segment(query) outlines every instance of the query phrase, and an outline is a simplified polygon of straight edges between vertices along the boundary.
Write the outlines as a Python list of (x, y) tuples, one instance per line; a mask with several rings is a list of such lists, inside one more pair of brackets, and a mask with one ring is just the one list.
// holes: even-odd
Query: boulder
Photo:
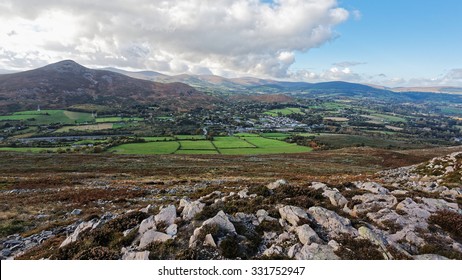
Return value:
[(122, 260), (149, 260), (149, 251), (144, 251), (140, 252), (127, 252), (122, 256)]
[(161, 209), (160, 213), (155, 216), (155, 220), (157, 224), (161, 223), (165, 223), (166, 226), (168, 226), (174, 223), (177, 216), (176, 215), (176, 208), (174, 205), (170, 205), (166, 207), (162, 209)]
[(283, 179), (280, 179), (267, 185), (267, 188), (271, 190), (273, 190), (285, 185), (289, 184), (288, 183), (287, 181)]
[(82, 210), (80, 209), (75, 209), (69, 214), (74, 215), (81, 215), (82, 214)]
[(194, 201), (194, 202), (187, 203), (185, 204), (181, 215), (182, 215), (182, 218), (187, 221), (192, 220), (198, 213), (202, 212), (202, 211), (205, 206), (205, 204), (198, 201)]
[(318, 182), (313, 182), (312, 181), (311, 188), (317, 190), (321, 189), (325, 191), (325, 190), (329, 190), (331, 188), (328, 188), (326, 184)]
[(335, 254), (333, 248), (327, 245), (320, 245), (316, 243), (313, 243), (309, 245), (304, 245), (299, 251), (294, 254), (295, 259), (300, 260), (339, 260), (340, 258)]
[(427, 210), (425, 210), (429, 208), (424, 205), (415, 203), (411, 198), (406, 198), (406, 199), (402, 201), (396, 206), (396, 210), (402, 211), (407, 213), (409, 215), (415, 217), (419, 219), (427, 220), (431, 215), (431, 213)]
[(333, 206), (344, 207), (348, 202), (348, 201), (339, 191), (335, 190), (325, 190), (322, 195), (325, 197), (329, 198), (330, 201)]
[(216, 243), (212, 235), (213, 234), (207, 234), (204, 239), (204, 241), (203, 245), (205, 246), (209, 246), (215, 248), (217, 247)]
[(295, 231), (301, 243), (305, 245), (309, 245), (312, 243), (321, 243), (322, 241), (317, 234), (309, 225), (306, 224), (295, 228)]
[(365, 213), (376, 212), (384, 208), (390, 208), (394, 207), (397, 203), (397, 198), (391, 195), (377, 194), (366, 193), (368, 194), (358, 195), (353, 197), (352, 200), (355, 201), (361, 201), (361, 203), (354, 206), (350, 214), (353, 216), (357, 217), (360, 215)]
[(239, 198), (243, 199), (248, 198), (248, 193), (249, 189), (247, 188), (244, 189), (238, 192), (238, 194)]
[(166, 233), (171, 236), (172, 236), (172, 237), (176, 235), (178, 230), (178, 226), (175, 224), (170, 225), (166, 230)]
[(156, 223), (154, 217), (155, 216), (150, 216), (142, 221), (139, 228), (138, 232), (141, 234), (145, 233), (147, 231), (152, 229), (156, 230)]
[(70, 235), (61, 243), (60, 248), (65, 246), (76, 241), (77, 241), (79, 235), (84, 231), (90, 229), (94, 228), (92, 227), (98, 222), (95, 220), (90, 220), (92, 221), (84, 222), (80, 223), (71, 235)]
[(203, 227), (207, 225), (216, 225), (222, 230), (225, 232), (230, 233), (236, 233), (235, 227), (234, 226), (230, 221), (227, 216), (223, 211), (219, 211), (214, 217), (207, 220), (202, 224), (202, 228)]
[(349, 219), (340, 216), (336, 213), (330, 210), (320, 207), (310, 207), (308, 213), (313, 217), (315, 221), (319, 224), (328, 232), (329, 236), (334, 237), (338, 237), (342, 234), (347, 234), (353, 236), (357, 236), (358, 234), (356, 229), (352, 227), (351, 222)]
[(267, 221), (277, 221), (277, 219), (269, 216), (269, 213), (265, 210), (263, 209), (261, 209), (256, 212), (256, 216), (259, 223), (260, 223), (266, 220)]
[(308, 216), (306, 212), (306, 211), (301, 208), (294, 206), (285, 206), (281, 208), (279, 208), (279, 212), (281, 216), (281, 218), (289, 223), (294, 226), (298, 226), (298, 225), (301, 220), (301, 219), (308, 220)]
[(151, 204), (147, 205), (146, 207), (139, 210), (140, 212), (147, 213), (153, 208)]
[(357, 188), (362, 189), (368, 191), (372, 193), (379, 194), (388, 194), (390, 193), (388, 189), (385, 188), (379, 184), (375, 182), (357, 182), (355, 183), (357, 187)]
[(146, 231), (141, 237), (140, 242), (140, 243), (138, 247), (139, 249), (143, 249), (145, 248), (152, 243), (157, 242), (164, 242), (172, 238), (170, 235), (163, 233), (157, 231), (153, 229)]
[(370, 241), (372, 243), (376, 245), (380, 248), (386, 259), (393, 259), (392, 255), (388, 252), (387, 247), (389, 243), (388, 242), (383, 236), (383, 235), (378, 232), (374, 231), (367, 227), (363, 226), (358, 229), (359, 236)]

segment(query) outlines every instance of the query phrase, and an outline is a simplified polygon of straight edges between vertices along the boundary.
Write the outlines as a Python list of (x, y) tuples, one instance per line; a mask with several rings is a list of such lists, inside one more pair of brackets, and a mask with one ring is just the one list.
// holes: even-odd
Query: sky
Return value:
[(116, 67), (128, 70), (150, 70), (170, 74), (210, 74), (232, 77), (248, 76), (272, 79), (317, 82), (340, 80), (393, 87), (406, 86), (462, 86), (462, 0), (228, 0), (114, 0), (108, 1), (86, 0), (41, 0), (39, 5), (33, 0), (0, 0), (0, 69), (27, 70), (69, 58), (88, 67)]

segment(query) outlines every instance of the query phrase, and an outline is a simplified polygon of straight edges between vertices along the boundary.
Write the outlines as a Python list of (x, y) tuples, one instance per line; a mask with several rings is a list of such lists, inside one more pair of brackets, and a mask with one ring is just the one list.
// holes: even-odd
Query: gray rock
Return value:
[(369, 192), (377, 194), (388, 194), (390, 193), (388, 189), (385, 188), (381, 185), (375, 182), (357, 182), (356, 185), (358, 188), (369, 191)]
[(204, 239), (204, 241), (203, 245), (205, 246), (209, 246), (214, 248), (218, 247), (217, 246), (212, 235), (211, 234), (207, 234)]
[(78, 215), (82, 214), (82, 210), (80, 209), (75, 209), (69, 214), (74, 215)]
[(175, 224), (170, 225), (166, 230), (166, 233), (171, 236), (172, 236), (172, 237), (176, 235), (178, 230), (178, 226)]
[(279, 212), (281, 216), (281, 218), (289, 223), (294, 226), (298, 226), (299, 223), (301, 219), (303, 219), (308, 220), (308, 216), (306, 212), (306, 211), (301, 208), (294, 206), (285, 206), (281, 208), (279, 208)]
[(295, 254), (295, 259), (300, 260), (339, 260), (340, 258), (335, 254), (333, 248), (327, 245), (320, 245), (316, 243), (313, 243), (309, 245), (305, 245), (296, 253)]
[(61, 243), (60, 248), (65, 246), (76, 241), (81, 233), (86, 230), (91, 229), (93, 228), (96, 223), (95, 219), (91, 221), (85, 222), (80, 223), (72, 234), (69, 236)]
[(150, 216), (142, 221), (139, 228), (138, 232), (141, 234), (143, 234), (147, 231), (152, 229), (156, 230), (156, 223), (154, 217), (155, 216)]
[(151, 204), (148, 205), (144, 208), (140, 209), (140, 212), (147, 213), (153, 208)]
[(174, 223), (177, 216), (176, 215), (176, 207), (173, 205), (169, 205), (161, 210), (160, 213), (155, 216), (155, 218), (156, 224), (163, 223), (164, 223), (168, 226)]
[(139, 249), (143, 249), (147, 247), (149, 245), (155, 242), (164, 242), (173, 238), (169, 235), (164, 233), (158, 232), (156, 230), (152, 229), (146, 232), (141, 236), (140, 243), (138, 247)]
[(12, 253), (11, 250), (4, 248), (6, 249), (1, 250), (1, 253), (0, 253), (3, 258), (7, 258), (7, 257), (11, 256)]
[(388, 242), (383, 236), (383, 235), (368, 228), (364, 226), (363, 226), (358, 229), (359, 236), (370, 241), (379, 247), (386, 258), (387, 259), (393, 259), (392, 255), (388, 252), (387, 248)]
[(425, 254), (423, 255), (417, 255), (413, 256), (415, 260), (449, 260), (446, 257), (434, 254)]
[(353, 197), (352, 200), (361, 201), (362, 203), (354, 205), (353, 210), (349, 213), (353, 216), (357, 217), (364, 213), (376, 212), (377, 211), (384, 208), (390, 208), (394, 207), (397, 203), (397, 198), (391, 195), (377, 194), (366, 193), (368, 194), (358, 195)]
[(426, 220), (431, 216), (431, 213), (427, 210), (425, 210), (429, 208), (424, 205), (418, 204), (415, 202), (410, 198), (406, 198), (406, 199), (399, 203), (396, 207), (397, 210), (406, 212), (409, 215), (415, 217), (419, 219)]
[(273, 190), (280, 187), (288, 184), (288, 182), (287, 181), (283, 179), (280, 179), (267, 185), (267, 188), (271, 190)]
[(205, 204), (198, 201), (193, 201), (195, 202), (185, 203), (181, 216), (182, 214), (182, 218), (187, 221), (192, 220), (198, 213), (202, 212), (202, 211), (205, 206)]
[(301, 243), (305, 245), (309, 245), (312, 243), (321, 243), (322, 241), (317, 234), (309, 225), (305, 224), (294, 229)]
[(230, 221), (227, 216), (223, 211), (221, 211), (215, 216), (205, 221), (204, 222), (202, 226), (203, 227), (207, 225), (216, 225), (222, 230), (228, 233), (236, 233), (236, 231), (234, 226)]
[(127, 252), (122, 256), (122, 260), (149, 260), (149, 251), (144, 251), (140, 252)]
[(281, 255), (283, 254), (283, 248), (280, 246), (273, 244), (270, 248), (266, 249), (263, 253), (264, 256)]
[(239, 198), (243, 199), (248, 198), (248, 193), (249, 189), (247, 188), (244, 189), (238, 192), (238, 194)]
[(422, 198), (423, 203), (427, 206), (428, 206), (427, 210), (431, 212), (435, 212), (441, 210), (447, 210), (454, 211), (458, 212), (459, 208), (457, 203), (452, 203), (445, 201), (447, 200), (442, 199)]
[(330, 201), (333, 206), (344, 207), (348, 202), (348, 201), (339, 191), (333, 190), (325, 190), (322, 195), (325, 197), (329, 198)]
[(324, 191), (329, 189), (326, 184), (318, 182), (312, 182), (311, 187), (313, 189), (317, 190), (321, 189), (324, 190)]
[(329, 236), (334, 237), (338, 237), (342, 234), (347, 234), (353, 236), (357, 236), (358, 234), (357, 229), (353, 228), (349, 219), (340, 216), (334, 212), (321, 207), (312, 207), (307, 211), (316, 221), (319, 224), (328, 232)]

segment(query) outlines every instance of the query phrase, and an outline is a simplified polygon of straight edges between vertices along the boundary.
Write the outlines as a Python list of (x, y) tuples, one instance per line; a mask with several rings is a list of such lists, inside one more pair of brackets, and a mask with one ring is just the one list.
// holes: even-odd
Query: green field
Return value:
[(179, 140), (205, 140), (205, 136), (203, 135), (175, 135), (175, 138)]
[(39, 111), (27, 111), (17, 112), (12, 115), (0, 116), (0, 121), (25, 121), (31, 125), (39, 125), (58, 124), (56, 123), (65, 124), (72, 124), (79, 123), (90, 122), (94, 120), (91, 114), (88, 113), (74, 112), (63, 110), (43, 110)]
[(119, 154), (138, 154), (142, 155), (157, 154), (173, 154), (179, 147), (179, 143), (175, 142), (151, 142), (147, 143), (141, 143), (125, 144), (111, 148), (107, 151)]
[(236, 137), (215, 137), (213, 142), (216, 147), (221, 150), (222, 149), (227, 149), (246, 148), (255, 148), (255, 146), (243, 140)]
[(304, 114), (301, 110), (300, 108), (289, 108), (289, 107), (287, 108), (279, 109), (275, 109), (264, 112), (264, 114), (270, 115), (273, 116), (277, 116), (281, 115), (285, 116), (293, 114)]
[(248, 134), (252, 137), (237, 137), (231, 136), (215, 137), (213, 143), (208, 140), (182, 140), (178, 141), (168, 137), (145, 137), (145, 141), (159, 141), (142, 143), (126, 144), (115, 147), (109, 149), (109, 152), (124, 154), (212, 154), (237, 155), (267, 154), (290, 153), (295, 153), (310, 152), (312, 149), (308, 147), (296, 145), (273, 139), (264, 138), (258, 135), (252, 134)]
[(276, 132), (274, 133), (264, 133), (260, 134), (261, 136), (265, 138), (269, 138), (279, 140), (284, 140), (292, 135), (288, 134), (289, 133), (280, 133)]
[(198, 141), (181, 141), (179, 142), (181, 146), (180, 150), (216, 150), (212, 143), (209, 141), (204, 140), (200, 140)]
[(218, 151), (214, 150), (179, 150), (174, 153), (176, 154), (192, 154), (190, 155), (199, 154), (218, 154)]
[(98, 123), (107, 123), (124, 122), (128, 122), (141, 121), (145, 120), (143, 118), (133, 117), (99, 117), (94, 120)]
[(172, 137), (162, 136), (158, 137), (145, 137), (141, 138), (143, 139), (147, 142), (152, 142), (167, 141), (171, 141), (176, 140)]

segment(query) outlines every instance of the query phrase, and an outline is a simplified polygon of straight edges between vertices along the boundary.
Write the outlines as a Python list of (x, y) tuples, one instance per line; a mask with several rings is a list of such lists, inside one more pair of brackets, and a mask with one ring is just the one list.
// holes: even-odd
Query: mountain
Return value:
[(70, 106), (86, 104), (96, 104), (116, 108), (141, 104), (149, 104), (180, 111), (203, 107), (209, 107), (217, 101), (214, 97), (205, 94), (188, 85), (179, 82), (164, 84), (130, 77), (111, 71), (90, 69), (82, 66), (73, 61), (66, 60), (33, 70), (11, 74), (0, 75), (0, 112), (8, 112), (27, 109), (34, 109), (39, 105), (43, 108), (65, 108)]

